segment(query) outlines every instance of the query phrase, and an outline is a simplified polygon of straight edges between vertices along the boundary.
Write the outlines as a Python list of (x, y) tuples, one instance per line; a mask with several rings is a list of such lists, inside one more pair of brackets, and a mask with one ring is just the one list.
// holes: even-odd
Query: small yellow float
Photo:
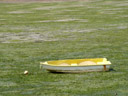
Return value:
[(40, 62), (40, 66), (47, 70), (51, 72), (57, 72), (72, 73), (84, 72), (99, 71), (108, 71), (110, 67), (111, 63), (110, 61), (109, 61), (105, 58), (93, 58), (89, 59), (76, 59), (62, 60), (50, 61)]

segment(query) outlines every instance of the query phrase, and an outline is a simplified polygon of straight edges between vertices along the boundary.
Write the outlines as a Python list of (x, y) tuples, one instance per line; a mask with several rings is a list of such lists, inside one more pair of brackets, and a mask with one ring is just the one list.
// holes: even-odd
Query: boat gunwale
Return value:
[[(95, 58), (98, 59), (103, 59), (103, 61), (102, 62), (98, 62), (94, 65), (95, 64), (90, 65), (92, 64), (88, 65), (81, 65), (77, 64), (76, 62), (77, 65), (71, 65), (65, 66), (59, 65), (55, 65), (48, 63), (49, 61), (40, 62), (40, 65), (46, 65), (50, 66), (63, 67), (78, 67), (81, 66), (80, 67), (84, 66), (82, 67), (87, 66), (98, 66), (111, 65), (111, 62), (109, 60), (108, 62), (106, 58)], [(66, 61), (71, 60), (84, 60), (84, 59), (69, 59)], [(56, 61), (54, 62), (59, 61), (64, 61), (62, 60), (55, 60), (50, 62), (53, 62)], [(93, 60), (95, 60), (94, 57)], [(90, 60), (92, 59), (91, 57)], [(85, 59), (85, 61), (86, 60), (88, 59)], [(105, 62), (104, 63), (104, 61), (105, 61)], [(106, 61), (107, 61), (107, 62), (106, 63)], [(101, 64), (98, 64), (99, 63)]]
[(92, 65), (78, 65), (72, 66), (74, 65), (64, 66), (55, 65), (45, 64), (40, 64), (43, 65), (51, 66), (58, 67), (80, 67), (93, 66), (102, 66), (107, 65), (105, 66), (110, 65), (112, 64), (104, 64)]

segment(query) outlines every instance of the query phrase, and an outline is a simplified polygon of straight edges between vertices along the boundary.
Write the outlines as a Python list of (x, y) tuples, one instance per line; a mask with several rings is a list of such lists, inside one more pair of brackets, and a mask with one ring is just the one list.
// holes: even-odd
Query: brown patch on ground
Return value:
[(41, 33), (29, 32), (25, 33), (27, 32), (15, 33), (11, 33), (7, 32), (9, 33), (0, 33), (0, 43), (16, 43), (31, 42), (35, 42), (50, 41), (57, 41), (58, 39), (53, 37), (53, 36), (48, 33), (47, 34), (45, 33)]
[(18, 14), (27, 13), (31, 13), (33, 12), (25, 11), (12, 11), (7, 13), (14, 14)]
[(14, 3), (27, 2), (48, 2), (61, 1), (77, 1), (75, 0), (0, 0), (0, 3)]

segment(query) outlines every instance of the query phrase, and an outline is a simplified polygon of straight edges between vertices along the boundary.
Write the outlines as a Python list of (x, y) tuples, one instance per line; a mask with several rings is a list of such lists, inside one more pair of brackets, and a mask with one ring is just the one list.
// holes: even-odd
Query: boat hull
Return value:
[(110, 67), (110, 65), (106, 65), (105, 67), (103, 66), (55, 66), (43, 65), (43, 68), (51, 72), (58, 72), (71, 73), (79, 73), (86, 72), (99, 71), (108, 71)]

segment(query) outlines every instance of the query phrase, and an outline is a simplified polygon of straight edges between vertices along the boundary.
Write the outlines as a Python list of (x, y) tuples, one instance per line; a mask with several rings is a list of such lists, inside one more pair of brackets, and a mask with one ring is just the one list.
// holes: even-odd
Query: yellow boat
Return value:
[(62, 60), (50, 61), (40, 62), (40, 66), (47, 70), (51, 72), (62, 72), (66, 73), (64, 72), (68, 73), (70, 72), (72, 73), (83, 72), (98, 71), (108, 71), (110, 67), (111, 63), (110, 61), (109, 61), (105, 58), (94, 58), (89, 59), (78, 59)]

